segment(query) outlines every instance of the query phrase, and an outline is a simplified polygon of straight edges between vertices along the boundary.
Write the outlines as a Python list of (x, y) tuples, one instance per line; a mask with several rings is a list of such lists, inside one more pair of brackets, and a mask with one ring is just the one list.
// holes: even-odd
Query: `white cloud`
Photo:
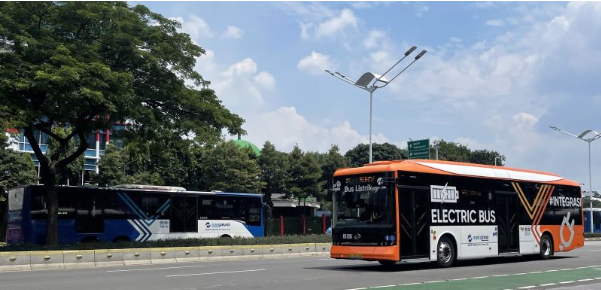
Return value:
[[(264, 113), (248, 121), (245, 127), (248, 131), (253, 133), (248, 135), (249, 140), (257, 144), (262, 144), (266, 140), (270, 140), (279, 150), (290, 151), (297, 143), (303, 150), (314, 151), (319, 151), (323, 152), (329, 149), (332, 144), (338, 144), (342, 152), (344, 152), (360, 143), (368, 143), (370, 137), (359, 134), (356, 130), (352, 129), (349, 122), (345, 121), (338, 125), (328, 128), (322, 127), (308, 121), (305, 117), (298, 113), (295, 107), (281, 107), (274, 111)], [(388, 142), (388, 139), (381, 134), (376, 134), (373, 138), (373, 143), (379, 143)]]
[(266, 72), (261, 72), (254, 77), (254, 80), (262, 87), (267, 89), (272, 90), (275, 88), (276, 82), (274, 78), (270, 73)]
[(334, 64), (330, 58), (330, 56), (317, 52), (313, 51), (311, 54), (301, 59), (297, 65), (297, 68), (301, 71), (305, 72), (312, 75), (318, 75), (323, 74), (325, 69), (334, 70), (338, 66)]
[(235, 26), (228, 26), (221, 36), (222, 38), (227, 39), (240, 39), (242, 36), (244, 32), (244, 31), (239, 28)]
[(208, 24), (201, 18), (193, 14), (186, 19), (179, 17), (170, 18), (179, 21), (182, 25), (182, 31), (190, 35), (193, 40), (197, 41), (201, 39), (206, 39), (211, 38), (214, 36), (212, 31)]
[(356, 9), (363, 9), (370, 8), (373, 6), (368, 2), (361, 1), (357, 2), (351, 2), (351, 6)]
[(257, 64), (250, 58), (246, 58), (246, 59), (231, 66), (224, 72), (223, 71), (223, 76), (230, 77), (234, 75), (253, 74), (256, 73), (257, 69)]
[(367, 48), (374, 48), (379, 46), (383, 39), (387, 37), (385, 32), (380, 30), (375, 29), (370, 31), (368, 37), (364, 40), (363, 45)]
[(429, 11), (429, 7), (420, 3), (417, 3), (416, 6), (415, 16), (418, 17), (422, 17), (425, 13)]
[(305, 40), (310, 38), (309, 30), (313, 25), (313, 23), (300, 23), (301, 29), (301, 39), (303, 39)]
[(315, 35), (317, 38), (326, 37), (332, 37), (342, 32), (349, 27), (357, 29), (357, 24), (358, 20), (355, 16), (352, 10), (348, 9), (343, 9), (338, 16), (329, 19), (321, 23), (316, 27), (315, 31)]
[(494, 19), (486, 21), (486, 25), (496, 27), (503, 27), (505, 24), (504, 20), (500, 19)]
[(462, 42), (460, 38), (452, 37), (450, 37), (449, 40), (454, 43), (460, 43)]

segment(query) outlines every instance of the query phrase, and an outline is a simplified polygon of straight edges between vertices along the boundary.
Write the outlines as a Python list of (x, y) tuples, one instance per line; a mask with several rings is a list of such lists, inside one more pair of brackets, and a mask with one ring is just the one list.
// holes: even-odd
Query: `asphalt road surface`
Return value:
[(386, 269), (375, 262), (336, 260), (323, 256), (316, 257), (218, 262), (202, 262), (75, 269), (47, 270), (12, 272), (0, 272), (0, 290), (27, 290), (31, 289), (58, 290), (101, 290), (132, 289), (155, 290), (240, 289), (321, 289), (387, 289), (391, 290), (446, 289), (487, 289), (491, 290), (518, 289), (601, 289), (601, 242), (587, 242), (585, 247), (568, 253), (561, 253), (549, 260), (539, 260), (533, 257), (520, 257), (485, 259), (459, 262), (454, 268), (441, 269), (431, 262), (405, 262)]

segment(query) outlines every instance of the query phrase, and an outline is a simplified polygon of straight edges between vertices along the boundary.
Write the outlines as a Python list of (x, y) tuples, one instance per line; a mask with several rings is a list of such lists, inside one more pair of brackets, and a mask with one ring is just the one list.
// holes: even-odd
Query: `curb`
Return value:
[(52, 251), (0, 252), (0, 272), (7, 271), (20, 271), (46, 269), (85, 268), (147, 264), (223, 261), (246, 260), (275, 259), (302, 257), (323, 256), (329, 255), (331, 243), (305, 243), (299, 244), (250, 245), (230, 246), (179, 247), (165, 248), (147, 248), (111, 249)]

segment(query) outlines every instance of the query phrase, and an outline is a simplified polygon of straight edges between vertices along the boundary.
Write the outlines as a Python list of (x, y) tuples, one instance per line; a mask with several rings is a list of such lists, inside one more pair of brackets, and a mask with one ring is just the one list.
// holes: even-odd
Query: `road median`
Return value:
[(178, 263), (187, 262), (233, 261), (238, 260), (273, 259), (295, 257), (328, 256), (331, 243), (302, 243), (300, 244), (282, 244), (260, 245), (180, 247), (160, 248), (99, 249), (94, 250), (44, 251), (30, 251), (0, 252), (0, 271), (18, 271), (29, 270), (98, 267), (144, 264)]

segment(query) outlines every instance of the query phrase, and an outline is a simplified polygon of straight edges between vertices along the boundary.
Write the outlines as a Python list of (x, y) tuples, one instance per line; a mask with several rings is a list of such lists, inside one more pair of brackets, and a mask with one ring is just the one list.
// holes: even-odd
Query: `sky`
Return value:
[[(151, 10), (182, 23), (182, 30), (207, 52), (197, 59), (196, 69), (211, 85), (226, 108), (246, 119), (243, 128), (249, 133), (242, 137), (260, 147), (268, 140), (279, 150), (289, 152), (297, 143), (303, 151), (325, 152), (335, 143), (344, 152), (369, 140), (369, 93), (338, 80), (326, 73), (325, 69), (340, 72), (352, 79), (357, 79), (365, 72), (381, 74), (398, 61), (411, 46), (418, 46), (412, 57), (424, 48), (429, 52), (388, 86), (375, 92), (373, 100), (373, 143), (389, 142), (406, 149), (408, 140), (429, 139), (456, 142), (474, 149), (496, 150), (505, 156), (507, 166), (556, 173), (589, 186), (587, 143), (548, 128), (554, 126), (577, 135), (588, 129), (601, 132), (601, 16), (601, 3), (584, 2), (130, 2), (148, 6)], [(593, 190), (601, 190), (601, 141), (591, 143)], [(407, 58), (397, 67), (404, 68), (411, 59)]]

